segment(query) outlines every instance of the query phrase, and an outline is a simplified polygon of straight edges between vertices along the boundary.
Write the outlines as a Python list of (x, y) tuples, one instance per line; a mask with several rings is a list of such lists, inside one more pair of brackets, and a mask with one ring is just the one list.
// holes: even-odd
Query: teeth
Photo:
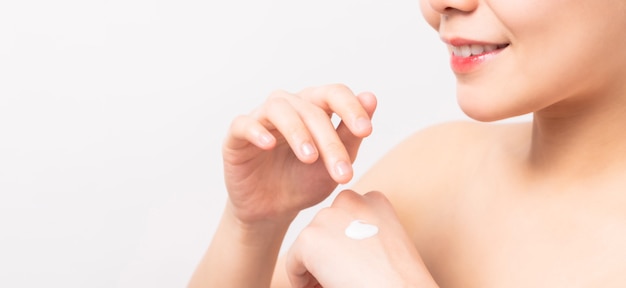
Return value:
[(471, 44), (473, 45), (451, 46), (453, 55), (457, 56), (466, 57), (477, 55), (490, 52), (495, 50), (504, 48), (508, 46), (508, 44), (494, 45), (483, 45)]
[(473, 55), (477, 55), (482, 54), (484, 50), (485, 50), (483, 46), (474, 44), (470, 46), (471, 54)]
[(467, 57), (471, 56), (471, 50), (470, 46), (466, 45), (460, 47), (461, 52), (461, 56), (463, 57)]
[(460, 47), (456, 46), (451, 46), (453, 55), (458, 56), (462, 53), (461, 52)]

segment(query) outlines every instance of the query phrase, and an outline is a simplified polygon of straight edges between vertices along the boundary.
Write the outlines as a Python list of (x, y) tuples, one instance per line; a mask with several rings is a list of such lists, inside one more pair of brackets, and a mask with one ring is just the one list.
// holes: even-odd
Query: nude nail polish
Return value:
[(304, 143), (301, 148), (302, 150), (303, 155), (307, 156), (311, 156), (315, 154), (315, 149), (312, 144), (308, 143)]
[(272, 141), (272, 137), (270, 135), (266, 134), (260, 134), (258, 138), (259, 142), (264, 146), (269, 145)]
[(335, 166), (335, 171), (339, 176), (343, 176), (348, 175), (351, 171), (352, 170), (351, 165), (344, 161), (339, 161)]

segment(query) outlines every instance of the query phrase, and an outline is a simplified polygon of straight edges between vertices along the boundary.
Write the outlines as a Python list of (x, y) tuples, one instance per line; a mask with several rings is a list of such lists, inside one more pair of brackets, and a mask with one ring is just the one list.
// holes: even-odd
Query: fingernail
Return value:
[(260, 135), (259, 136), (258, 138), (260, 143), (261, 144), (264, 146), (271, 144), (272, 138), (269, 134), (264, 133)]
[(371, 122), (369, 119), (362, 117), (361, 117), (356, 120), (355, 125), (358, 130), (363, 131), (368, 130), (371, 126)]
[(344, 161), (341, 161), (336, 164), (335, 169), (336, 173), (340, 176), (344, 176), (350, 173), (351, 169), (351, 165)]
[(315, 149), (312, 144), (308, 143), (304, 143), (302, 146), (302, 152), (304, 156), (311, 156), (315, 154)]

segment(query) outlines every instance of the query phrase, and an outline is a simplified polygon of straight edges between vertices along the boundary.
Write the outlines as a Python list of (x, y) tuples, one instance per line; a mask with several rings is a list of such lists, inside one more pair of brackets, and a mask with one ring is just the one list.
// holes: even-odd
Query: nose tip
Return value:
[(477, 8), (479, 0), (429, 0), (429, 3), (432, 9), (438, 13), (444, 15), (448, 15), (459, 12), (464, 13), (468, 13), (473, 11)]

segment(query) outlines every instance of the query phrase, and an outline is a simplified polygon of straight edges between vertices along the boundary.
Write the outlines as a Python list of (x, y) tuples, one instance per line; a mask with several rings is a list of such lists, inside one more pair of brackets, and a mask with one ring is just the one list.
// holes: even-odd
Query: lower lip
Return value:
[(452, 55), (450, 61), (452, 69), (455, 73), (461, 74), (465, 74), (470, 73), (475, 71), (485, 63), (493, 58), (503, 50), (504, 48), (488, 52), (483, 54), (464, 57)]

